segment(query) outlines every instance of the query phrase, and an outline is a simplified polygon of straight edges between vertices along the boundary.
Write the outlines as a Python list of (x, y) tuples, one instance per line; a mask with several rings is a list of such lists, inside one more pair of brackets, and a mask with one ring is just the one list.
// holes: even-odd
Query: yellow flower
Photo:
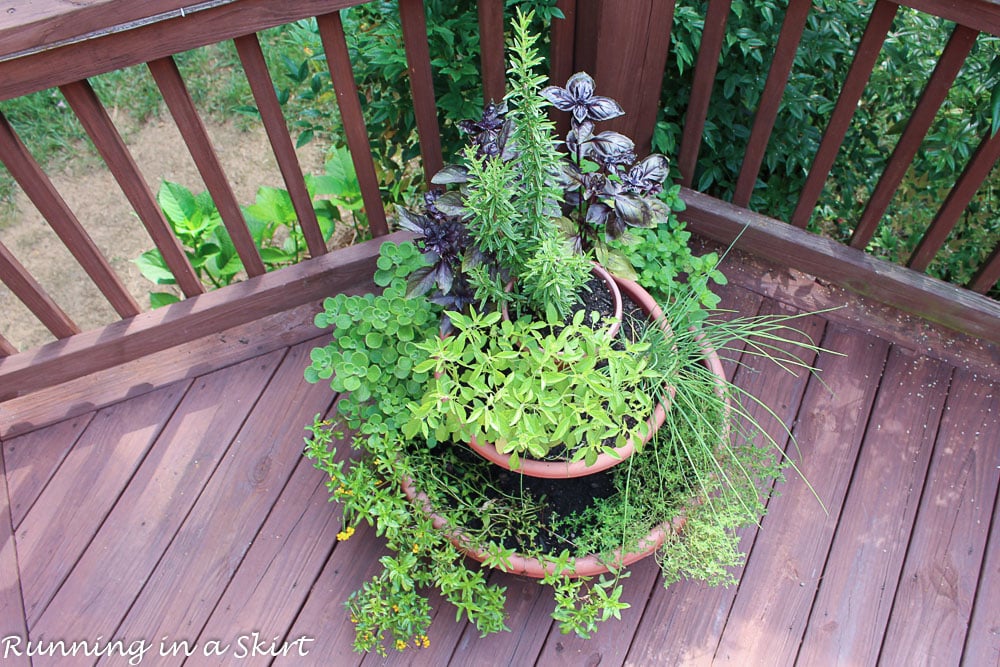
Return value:
[(399, 608), (398, 605), (394, 604), (393, 603), (392, 608), (393, 612), (397, 613), (399, 612)]
[(398, 651), (402, 651), (406, 649), (407, 645), (403, 640), (396, 640), (396, 648)]
[(429, 637), (426, 635), (417, 635), (414, 640), (415, 646), (418, 648), (428, 648), (430, 644)]
[(339, 541), (346, 541), (354, 534), (355, 530), (354, 526), (349, 526), (343, 531), (337, 533), (336, 538)]
[(304, 53), (308, 56), (312, 56), (314, 52), (309, 46), (303, 48)]
[(416, 554), (417, 553), (419, 552), (419, 546), (418, 544), (414, 544), (412, 548), (412, 553)]

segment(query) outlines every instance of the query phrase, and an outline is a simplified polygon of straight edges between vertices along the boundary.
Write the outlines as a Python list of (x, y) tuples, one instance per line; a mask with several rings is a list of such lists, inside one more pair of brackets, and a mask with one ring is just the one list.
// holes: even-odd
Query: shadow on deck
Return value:
[[(736, 277), (723, 291), (723, 306), (747, 314), (849, 301), (842, 311), (801, 320), (801, 326), (831, 352), (816, 359), (822, 380), (794, 376), (752, 358), (726, 360), (738, 384), (766, 400), (797, 435), (800, 466), (825, 504), (825, 511), (798, 477), (789, 476), (760, 526), (742, 535), (749, 558), (736, 587), (712, 589), (691, 581), (663, 589), (654, 562), (638, 563), (626, 588), (631, 608), (587, 642), (561, 635), (548, 617), (551, 603), (535, 582), (495, 572), (491, 577), (507, 586), (510, 632), (483, 639), (438, 599), (428, 648), (390, 655), (387, 664), (470, 665), (874, 664), (997, 664), (1000, 653), (1000, 527), (997, 505), (1000, 452), (1000, 384), (995, 351), (844, 296), (808, 279), (743, 261), (729, 270)], [(121, 402), (4, 440), (0, 484), (0, 663), (29, 664), (25, 649), (44, 649), (48, 641), (85, 641), (100, 650), (114, 637), (133, 655), (69, 660), (35, 655), (30, 664), (180, 664), (184, 649), (192, 651), (187, 664), (269, 664), (271, 656), (251, 656), (256, 650), (288, 649), (273, 662), (315, 665), (381, 664), (382, 658), (351, 653), (352, 631), (343, 603), (375, 570), (384, 546), (367, 528), (339, 543), (340, 509), (329, 502), (323, 476), (301, 456), (305, 424), (332, 407), (330, 388), (301, 379), (316, 330), (290, 345), (276, 326), (272, 351), (134, 396)], [(157, 355), (174, 363), (192, 363), (182, 347)], [(141, 365), (129, 368), (137, 385), (144, 377)], [(288, 316), (310, 321), (300, 308)], [(773, 434), (781, 428), (761, 416)]]

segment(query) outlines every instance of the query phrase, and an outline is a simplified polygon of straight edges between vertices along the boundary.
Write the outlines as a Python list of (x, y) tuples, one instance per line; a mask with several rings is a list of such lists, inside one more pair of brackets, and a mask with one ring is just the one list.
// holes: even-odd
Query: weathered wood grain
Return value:
[[(3, 453), (6, 443), (0, 442), (0, 583), (0, 638), (16, 638), (21, 642), (26, 642), (28, 635), (22, 599), (16, 543), (14, 537), (14, 524), (11, 516)], [(9, 664), (19, 667), (30, 667), (31, 659), (25, 655), (19, 655), (1, 648), (0, 657), (5, 665)]]
[(1000, 478), (1000, 449), (997, 445), (1000, 428), (1000, 386), (961, 369), (954, 375), (916, 521), (899, 582), (880, 657), (885, 664), (903, 664), (949, 662), (962, 652), (966, 639)]
[(118, 629), (121, 635), (161, 637), (166, 634), (176, 639), (194, 641), (207, 621), (301, 457), (305, 424), (311, 423), (315, 414), (326, 412), (334, 398), (328, 386), (308, 384), (301, 378), (312, 344), (307, 343), (291, 348), (267, 386), (268, 390), (234, 438), (228, 454), (215, 469), (135, 600)]
[(780, 495), (771, 500), (742, 577), (740, 587), (714, 658), (720, 664), (792, 664), (822, 575), (829, 546), (835, 530), (885, 362), (888, 347), (883, 341), (847, 330), (833, 328), (827, 331), (822, 346), (833, 353), (822, 352), (817, 362), (818, 376), (811, 380), (798, 413), (794, 433), (798, 445), (790, 451), (800, 473), (788, 472), (788, 479), (780, 488)]
[(844, 506), (798, 657), (799, 664), (876, 664), (895, 592), (932, 453), (952, 369), (944, 364), (896, 347), (891, 352)]
[[(84, 553), (32, 627), (34, 633), (50, 637), (82, 637), (111, 636), (159, 562), (216, 467), (224, 459), (230, 445), (280, 361), (282, 352), (275, 352), (197, 379), (166, 423), (160, 435)], [(128, 634), (130, 638), (156, 641), (162, 636), (140, 632)], [(144, 399), (136, 399), (121, 404), (124, 417), (130, 406)]]
[(21, 523), (16, 535), (25, 608), (29, 629), (33, 627), (114, 506), (118, 497), (138, 468), (187, 388), (187, 383), (180, 383), (146, 395), (128, 403), (110, 407), (97, 413)]

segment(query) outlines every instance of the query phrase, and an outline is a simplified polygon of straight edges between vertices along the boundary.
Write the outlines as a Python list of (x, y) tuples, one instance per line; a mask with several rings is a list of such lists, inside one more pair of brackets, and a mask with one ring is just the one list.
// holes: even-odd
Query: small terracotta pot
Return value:
[[(611, 316), (615, 321), (609, 329), (608, 334), (609, 338), (614, 338), (620, 329), (623, 312), (622, 303), (622, 297), (615, 279), (603, 266), (593, 261), (591, 270), (592, 274), (602, 280), (607, 287), (611, 297), (613, 311)], [(506, 303), (501, 305), (502, 318), (509, 320), (510, 318), (508, 308)], [(513, 290), (514, 285), (513, 281), (507, 284), (507, 291)]]
[[(492, 443), (479, 443), (473, 438), (468, 444), (476, 453), (495, 464), (510, 470), (532, 477), (555, 478), (570, 478), (588, 475), (606, 470), (622, 462), (634, 453), (637, 447), (632, 438), (628, 439), (625, 444), (613, 450), (615, 454), (601, 453), (594, 464), (588, 466), (584, 461), (545, 461), (523, 457), (519, 457), (519, 464), (516, 468), (511, 465), (511, 455), (500, 453)], [(659, 306), (648, 292), (633, 281), (613, 277), (609, 275), (618, 292), (627, 296), (640, 307), (650, 320), (659, 324), (669, 337), (670, 329)], [(647, 419), (647, 433), (639, 444), (640, 447), (648, 442), (665, 421), (669, 402), (665, 399), (655, 406), (652, 413)], [(672, 399), (675, 392), (673, 387), (667, 387), (667, 392)]]

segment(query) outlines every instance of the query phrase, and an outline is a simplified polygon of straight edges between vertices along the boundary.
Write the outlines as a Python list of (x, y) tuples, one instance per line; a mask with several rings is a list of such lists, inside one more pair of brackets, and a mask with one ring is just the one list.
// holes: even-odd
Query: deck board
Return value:
[[(124, 401), (3, 440), (0, 475), (0, 632), (36, 640), (116, 638), (148, 641), (150, 654), (173, 646), (178, 653), (154, 664), (181, 664), (185, 648), (192, 653), (183, 664), (514, 665), (791, 664), (914, 664), (928, 659), (955, 664), (995, 664), (1000, 654), (1000, 524), (998, 518), (1000, 386), (991, 374), (977, 376), (949, 355), (929, 354), (900, 338), (861, 327), (845, 314), (810, 317), (795, 322), (814, 339), (849, 356), (820, 355), (821, 381), (804, 373), (793, 375), (737, 349), (721, 354), (737, 384), (775, 407), (774, 417), (748, 403), (748, 408), (785, 448), (783, 425), (794, 429), (803, 470), (830, 511), (827, 515), (793, 472), (780, 486), (761, 525), (741, 533), (748, 564), (734, 571), (739, 585), (722, 589), (684, 580), (665, 589), (653, 561), (637, 564), (625, 594), (633, 606), (587, 641), (561, 635), (549, 616), (553, 600), (537, 582), (493, 571), (491, 580), (507, 587), (510, 632), (485, 638), (435, 595), (430, 648), (382, 657), (352, 653), (353, 632), (344, 603), (376, 570), (386, 547), (365, 524), (344, 543), (335, 538), (343, 523), (338, 505), (329, 503), (323, 475), (301, 456), (303, 428), (335, 399), (327, 386), (305, 384), (301, 374), (315, 340), (271, 345), (257, 339), (261, 353), (194, 373), (178, 370), (174, 384), (123, 395)], [(787, 312), (811, 298), (745, 282), (719, 289), (732, 316)], [(304, 638), (308, 656), (246, 656), (255, 637), (267, 647)], [(94, 664), (94, 657), (66, 661), (35, 657), (33, 664)], [(127, 664), (128, 656), (115, 655), (97, 664)], [(223, 655), (205, 657), (214, 640)], [(129, 373), (142, 373), (143, 362), (130, 362)]]
[[(272, 373), (280, 356), (278, 352), (213, 373), (199, 379), (185, 396), (117, 505), (96, 535), (90, 548), (77, 563), (45, 612), (32, 627), (34, 633), (50, 637), (70, 636), (81, 637), (112, 636), (158, 564), (215, 468), (227, 453), (226, 446), (248, 415), (256, 397), (245, 393), (251, 387), (261, 388)], [(81, 608), (87, 609), (89, 613), (79, 614)]]
[[(1000, 448), (996, 445), (1000, 427), (1000, 387), (964, 370), (955, 373), (922, 497), (881, 653), (887, 664), (916, 664), (942, 662), (962, 653), (966, 638), (1000, 477)], [(995, 606), (996, 602), (980, 599), (980, 603)]]
[(951, 369), (939, 362), (896, 347), (891, 352), (874, 410), (873, 428), (868, 429), (844, 507), (798, 659), (804, 664), (872, 664), (877, 660), (927, 470), (945, 398), (942, 388), (948, 388)]

